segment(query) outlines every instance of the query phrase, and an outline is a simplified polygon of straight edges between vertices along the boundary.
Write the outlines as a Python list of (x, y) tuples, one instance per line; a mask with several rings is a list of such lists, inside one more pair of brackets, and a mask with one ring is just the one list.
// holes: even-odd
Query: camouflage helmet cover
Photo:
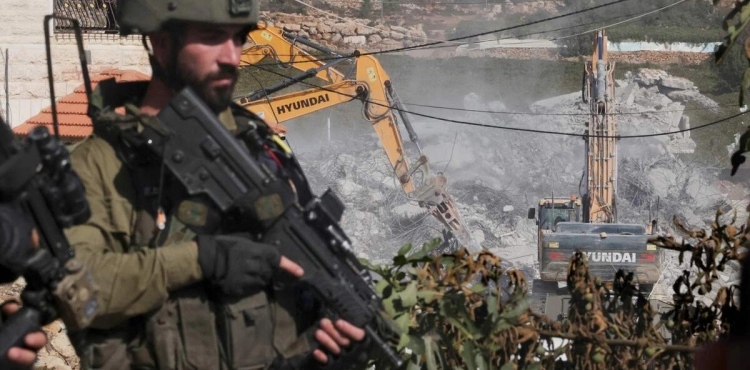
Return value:
[(121, 35), (140, 33), (144, 34), (161, 30), (167, 23), (175, 21), (202, 22), (220, 24), (250, 25), (258, 22), (258, 0), (117, 0), (117, 15)]

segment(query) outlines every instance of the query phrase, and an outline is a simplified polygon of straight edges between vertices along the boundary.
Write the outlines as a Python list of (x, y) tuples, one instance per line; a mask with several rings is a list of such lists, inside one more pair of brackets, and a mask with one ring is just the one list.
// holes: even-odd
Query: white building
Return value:
[[(13, 127), (39, 112), (42, 108), (50, 105), (45, 49), (43, 20), (46, 15), (54, 14), (74, 17), (82, 21), (84, 29), (84, 46), (89, 58), (89, 73), (94, 74), (110, 68), (132, 69), (150, 74), (148, 60), (139, 36), (122, 38), (117, 34), (112, 7), (116, 0), (1, 0), (0, 5), (0, 66), (0, 110)], [(59, 97), (72, 92), (74, 88), (82, 83), (81, 69), (72, 28), (64, 22), (58, 22), (51, 30), (51, 42), (55, 95)], [(7, 101), (9, 113), (5, 113)]]

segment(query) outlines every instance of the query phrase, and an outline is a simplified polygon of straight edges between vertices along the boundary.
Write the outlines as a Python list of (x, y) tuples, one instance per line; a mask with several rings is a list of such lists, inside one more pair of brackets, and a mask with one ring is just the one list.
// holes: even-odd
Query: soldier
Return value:
[[(23, 222), (24, 216), (13, 208), (5, 204), (0, 204), (0, 283), (6, 284), (14, 281), (19, 277), (13, 270), (24, 264), (28, 254), (28, 250), (19, 250), (19, 247), (30, 249), (38, 243), (32, 235), (30, 223)], [(15, 363), (19, 368), (30, 369), (35, 361), (37, 352), (47, 344), (47, 338), (44, 332), (34, 332), (25, 336), (24, 340), (25, 348), (13, 347), (6, 354), (11, 363)], [(0, 310), (3, 315), (11, 315), (19, 309), (18, 303), (12, 300), (0, 304)], [(7, 240), (11, 237), (16, 237), (20, 239), (16, 241)]]
[[(294, 158), (274, 155), (283, 149), (259, 117), (229, 103), (238, 75), (241, 50), (248, 32), (257, 25), (258, 5), (256, 0), (119, 0), (118, 17), (121, 34), (143, 33), (154, 77), (146, 83), (100, 83), (91, 99), (95, 134), (77, 146), (71, 156), (73, 166), (84, 184), (93, 215), (88, 221), (65, 232), (78, 257), (88, 267), (100, 288), (100, 311), (91, 328), (73, 337), (85, 369), (304, 369), (346, 361), (365, 350), (367, 340), (363, 330), (341, 320), (334, 323), (320, 316), (316, 301), (302, 287), (269, 285), (273, 273), (284, 273), (299, 277), (304, 273), (299, 265), (280, 255), (274, 247), (253, 241), (241, 235), (207, 235), (187, 226), (177, 209), (201, 203), (179, 196), (181, 189), (165, 176), (163, 164), (130, 146), (120, 134), (149, 124), (160, 109), (183, 87), (189, 86), (206, 102), (230, 131), (255, 130), (267, 141), (269, 153), (260, 157), (279, 175), (286, 177), (300, 201), (310, 197), (309, 187)], [(124, 105), (125, 115), (113, 111)]]

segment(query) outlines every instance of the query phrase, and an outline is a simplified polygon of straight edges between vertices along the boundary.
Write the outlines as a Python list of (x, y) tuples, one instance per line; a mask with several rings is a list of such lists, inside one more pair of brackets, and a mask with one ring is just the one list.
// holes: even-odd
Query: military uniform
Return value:
[[(100, 83), (92, 102), (100, 112), (95, 119), (94, 135), (76, 147), (71, 154), (72, 164), (85, 186), (92, 216), (86, 223), (69, 229), (66, 234), (79, 259), (84, 263), (100, 286), (100, 312), (89, 330), (72, 337), (84, 366), (93, 369), (266, 369), (279, 355), (287, 358), (308, 353), (310, 349), (309, 337), (301, 334), (318, 316), (311, 301), (301, 299), (297, 292), (284, 292), (268, 289), (248, 297), (229, 301), (212, 297), (210, 288), (204, 283), (194, 242), (195, 234), (168, 211), (177, 208), (166, 195), (176, 191), (164, 178), (160, 164), (139, 157), (117, 134), (123, 130), (136, 129), (153, 118), (140, 114), (136, 107), (147, 83)], [(233, 107), (218, 116), (230, 131), (242, 126), (268, 127), (252, 114), (238, 107)], [(159, 207), (167, 210), (165, 229), (156, 228)], [(112, 110), (129, 98), (127, 113), (121, 116)], [(308, 187), (295, 182), (298, 188)]]

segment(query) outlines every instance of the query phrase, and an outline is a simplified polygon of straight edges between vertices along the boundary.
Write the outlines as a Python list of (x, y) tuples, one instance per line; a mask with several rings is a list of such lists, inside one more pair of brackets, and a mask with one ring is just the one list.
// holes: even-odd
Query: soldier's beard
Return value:
[[(178, 67), (176, 72), (179, 83), (182, 87), (188, 86), (192, 88), (203, 101), (217, 114), (221, 113), (228, 108), (232, 100), (232, 96), (238, 77), (238, 68), (226, 65), (219, 65), (220, 69), (218, 72), (214, 72), (202, 77), (197, 75), (193, 68), (186, 66), (182, 63), (177, 63)], [(231, 79), (231, 85), (211, 86), (211, 83), (222, 79)]]

